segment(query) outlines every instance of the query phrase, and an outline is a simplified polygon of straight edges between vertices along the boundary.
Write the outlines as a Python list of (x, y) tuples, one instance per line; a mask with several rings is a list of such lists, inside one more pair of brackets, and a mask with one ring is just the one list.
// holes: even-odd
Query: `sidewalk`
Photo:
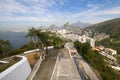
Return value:
[(28, 80), (33, 80), (33, 78), (35, 75), (40, 66), (41, 62), (42, 62), (40, 58), (34, 67), (32, 71), (27, 79)]
[(75, 64), (73, 59), (71, 58), (70, 57), (68, 51), (64, 51), (64, 49), (61, 54), (62, 54), (61, 58), (60, 58), (58, 62), (57, 60), (57, 64), (55, 70), (56, 70), (54, 75), (55, 75), (53, 79), (54, 80), (81, 80), (81, 79), (78, 72)]
[(80, 55), (78, 56), (81, 58), (78, 59), (79, 65), (79, 66), (84, 72), (90, 80), (100, 80), (98, 78), (91, 68), (88, 64), (88, 63), (84, 61)]

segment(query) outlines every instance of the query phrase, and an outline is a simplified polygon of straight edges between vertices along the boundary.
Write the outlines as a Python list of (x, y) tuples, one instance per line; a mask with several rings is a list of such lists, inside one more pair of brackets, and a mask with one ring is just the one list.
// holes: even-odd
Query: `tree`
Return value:
[[(31, 27), (28, 31), (28, 35), (27, 33), (26, 37), (30, 37), (30, 40), (32, 40), (35, 46), (35, 48), (39, 48), (39, 50), (41, 54), (42, 59), (45, 60), (45, 57), (48, 53), (48, 48), (46, 48), (50, 45), (53, 45), (54, 42), (60, 41), (56, 36), (55, 38), (56, 34), (51, 32), (52, 31), (45, 30), (47, 31), (42, 31), (41, 29), (37, 29), (32, 27), (32, 29)], [(44, 47), (46, 47), (45, 51), (44, 48)], [(46, 54), (45, 52), (46, 49)], [(55, 41), (55, 39), (56, 39), (56, 40)], [(56, 42), (56, 44), (57, 44), (57, 43)]]
[(40, 54), (42, 56), (40, 56), (42, 60), (44, 56), (44, 49), (43, 44), (41, 40), (40, 35), (41, 30), (39, 29), (33, 28), (33, 27), (29, 29), (27, 34), (26, 37), (30, 37), (30, 40), (33, 41), (35, 47), (36, 48), (34, 49), (39, 48)]
[[(120, 78), (118, 74), (116, 74), (116, 73), (112, 68), (108, 66), (107, 62), (105, 62), (105, 60), (103, 56), (101, 55), (96, 51), (92, 50), (89, 44), (87, 43), (83, 43), (83, 44), (78, 41), (75, 41), (74, 44), (75, 48), (76, 46), (77, 51), (80, 51), (78, 53), (82, 55), (85, 60), (93, 67), (97, 70), (98, 70), (99, 73), (103, 80), (120, 80)], [(81, 49), (83, 50), (80, 50)]]
[(33, 27), (29, 29), (27, 34), (26, 37), (30, 37), (30, 42), (31, 40), (34, 44), (35, 48), (37, 48), (37, 35), (39, 31), (35, 28), (34, 29)]
[(68, 22), (64, 24), (64, 27), (68, 27), (69, 26), (69, 22)]
[(12, 51), (13, 48), (8, 40), (4, 40), (0, 39), (0, 51), (1, 55), (7, 54)]
[(53, 44), (55, 48), (62, 48), (63, 46), (63, 40), (61, 38), (57, 37), (53, 37)]

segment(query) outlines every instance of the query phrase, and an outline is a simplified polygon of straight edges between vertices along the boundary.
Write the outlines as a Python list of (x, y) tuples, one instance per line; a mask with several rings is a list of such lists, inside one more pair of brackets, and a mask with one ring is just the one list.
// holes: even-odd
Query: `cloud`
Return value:
[(101, 11), (101, 15), (103, 11), (103, 14), (112, 14), (116, 15), (116, 14), (120, 15), (120, 7), (114, 7), (114, 8), (106, 10)]
[(87, 7), (91, 8), (95, 8), (99, 7), (98, 4), (89, 3), (88, 2)]
[[(94, 19), (100, 17), (98, 16), (113, 15), (120, 15), (120, 7), (117, 7), (117, 6), (110, 9), (105, 9), (104, 10), (103, 5), (95, 4), (89, 2), (86, 6), (87, 7), (89, 7), (81, 12), (82, 11), (78, 11), (82, 8), (76, 7), (77, 11), (75, 12), (71, 10), (71, 12), (64, 11), (60, 11), (59, 8), (65, 9), (64, 8), (63, 6), (66, 5), (67, 2), (69, 2), (69, 0), (0, 0), (0, 19), (1, 23), (3, 21), (29, 21), (33, 22), (31, 21), (42, 22), (51, 22), (51, 24), (56, 22), (57, 23), (63, 23), (67, 21), (69, 21), (82, 20), (82, 19), (87, 21), (91, 19), (92, 20), (96, 20)], [(82, 0), (82, 2), (84, 1), (86, 0)], [(101, 21), (103, 19), (102, 17)]]
[(27, 12), (27, 8), (21, 5), (13, 0), (1, 0), (0, 3), (0, 15), (2, 16), (4, 16), (9, 15), (7, 16), (13, 15), (11, 14), (17, 12), (22, 13), (26, 13)]
[[(40, 21), (44, 22), (44, 21), (48, 22), (57, 21), (61, 19), (63, 19), (62, 13), (57, 10), (56, 7), (61, 6), (63, 6), (67, 0), (66, 1), (62, 0), (61, 0), (57, 2), (54, 0), (21, 0), (17, 1), (13, 0), (1, 0), (0, 3), (0, 21), (17, 21), (15, 20), (20, 21)], [(55, 17), (57, 16), (58, 18)], [(50, 9), (51, 8), (53, 9)]]
[(91, 12), (90, 15), (92, 17), (100, 16), (111, 15), (120, 15), (120, 7), (112, 7), (114, 8), (102, 10), (96, 11)]

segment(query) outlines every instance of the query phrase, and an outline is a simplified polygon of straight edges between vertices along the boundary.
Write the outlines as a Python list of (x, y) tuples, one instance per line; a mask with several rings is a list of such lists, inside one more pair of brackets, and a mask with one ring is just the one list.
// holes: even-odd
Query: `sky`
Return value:
[(10, 28), (12, 29), (16, 27), (17, 28), (22, 28), (26, 26), (48, 26), (52, 24), (58, 25), (62, 25), (67, 22), (72, 23), (80, 21), (83, 22), (88, 23), (92, 23), (92, 24), (115, 18), (120, 18), (120, 0), (0, 0), (0, 29), (5, 28), (5, 25), (9, 30)]

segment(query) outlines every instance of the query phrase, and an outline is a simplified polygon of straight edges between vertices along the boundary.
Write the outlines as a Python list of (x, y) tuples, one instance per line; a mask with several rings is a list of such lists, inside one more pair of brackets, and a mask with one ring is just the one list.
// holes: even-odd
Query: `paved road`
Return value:
[(115, 57), (104, 52), (98, 52), (102, 55), (105, 56), (110, 59), (115, 61), (116, 62), (117, 61)]

